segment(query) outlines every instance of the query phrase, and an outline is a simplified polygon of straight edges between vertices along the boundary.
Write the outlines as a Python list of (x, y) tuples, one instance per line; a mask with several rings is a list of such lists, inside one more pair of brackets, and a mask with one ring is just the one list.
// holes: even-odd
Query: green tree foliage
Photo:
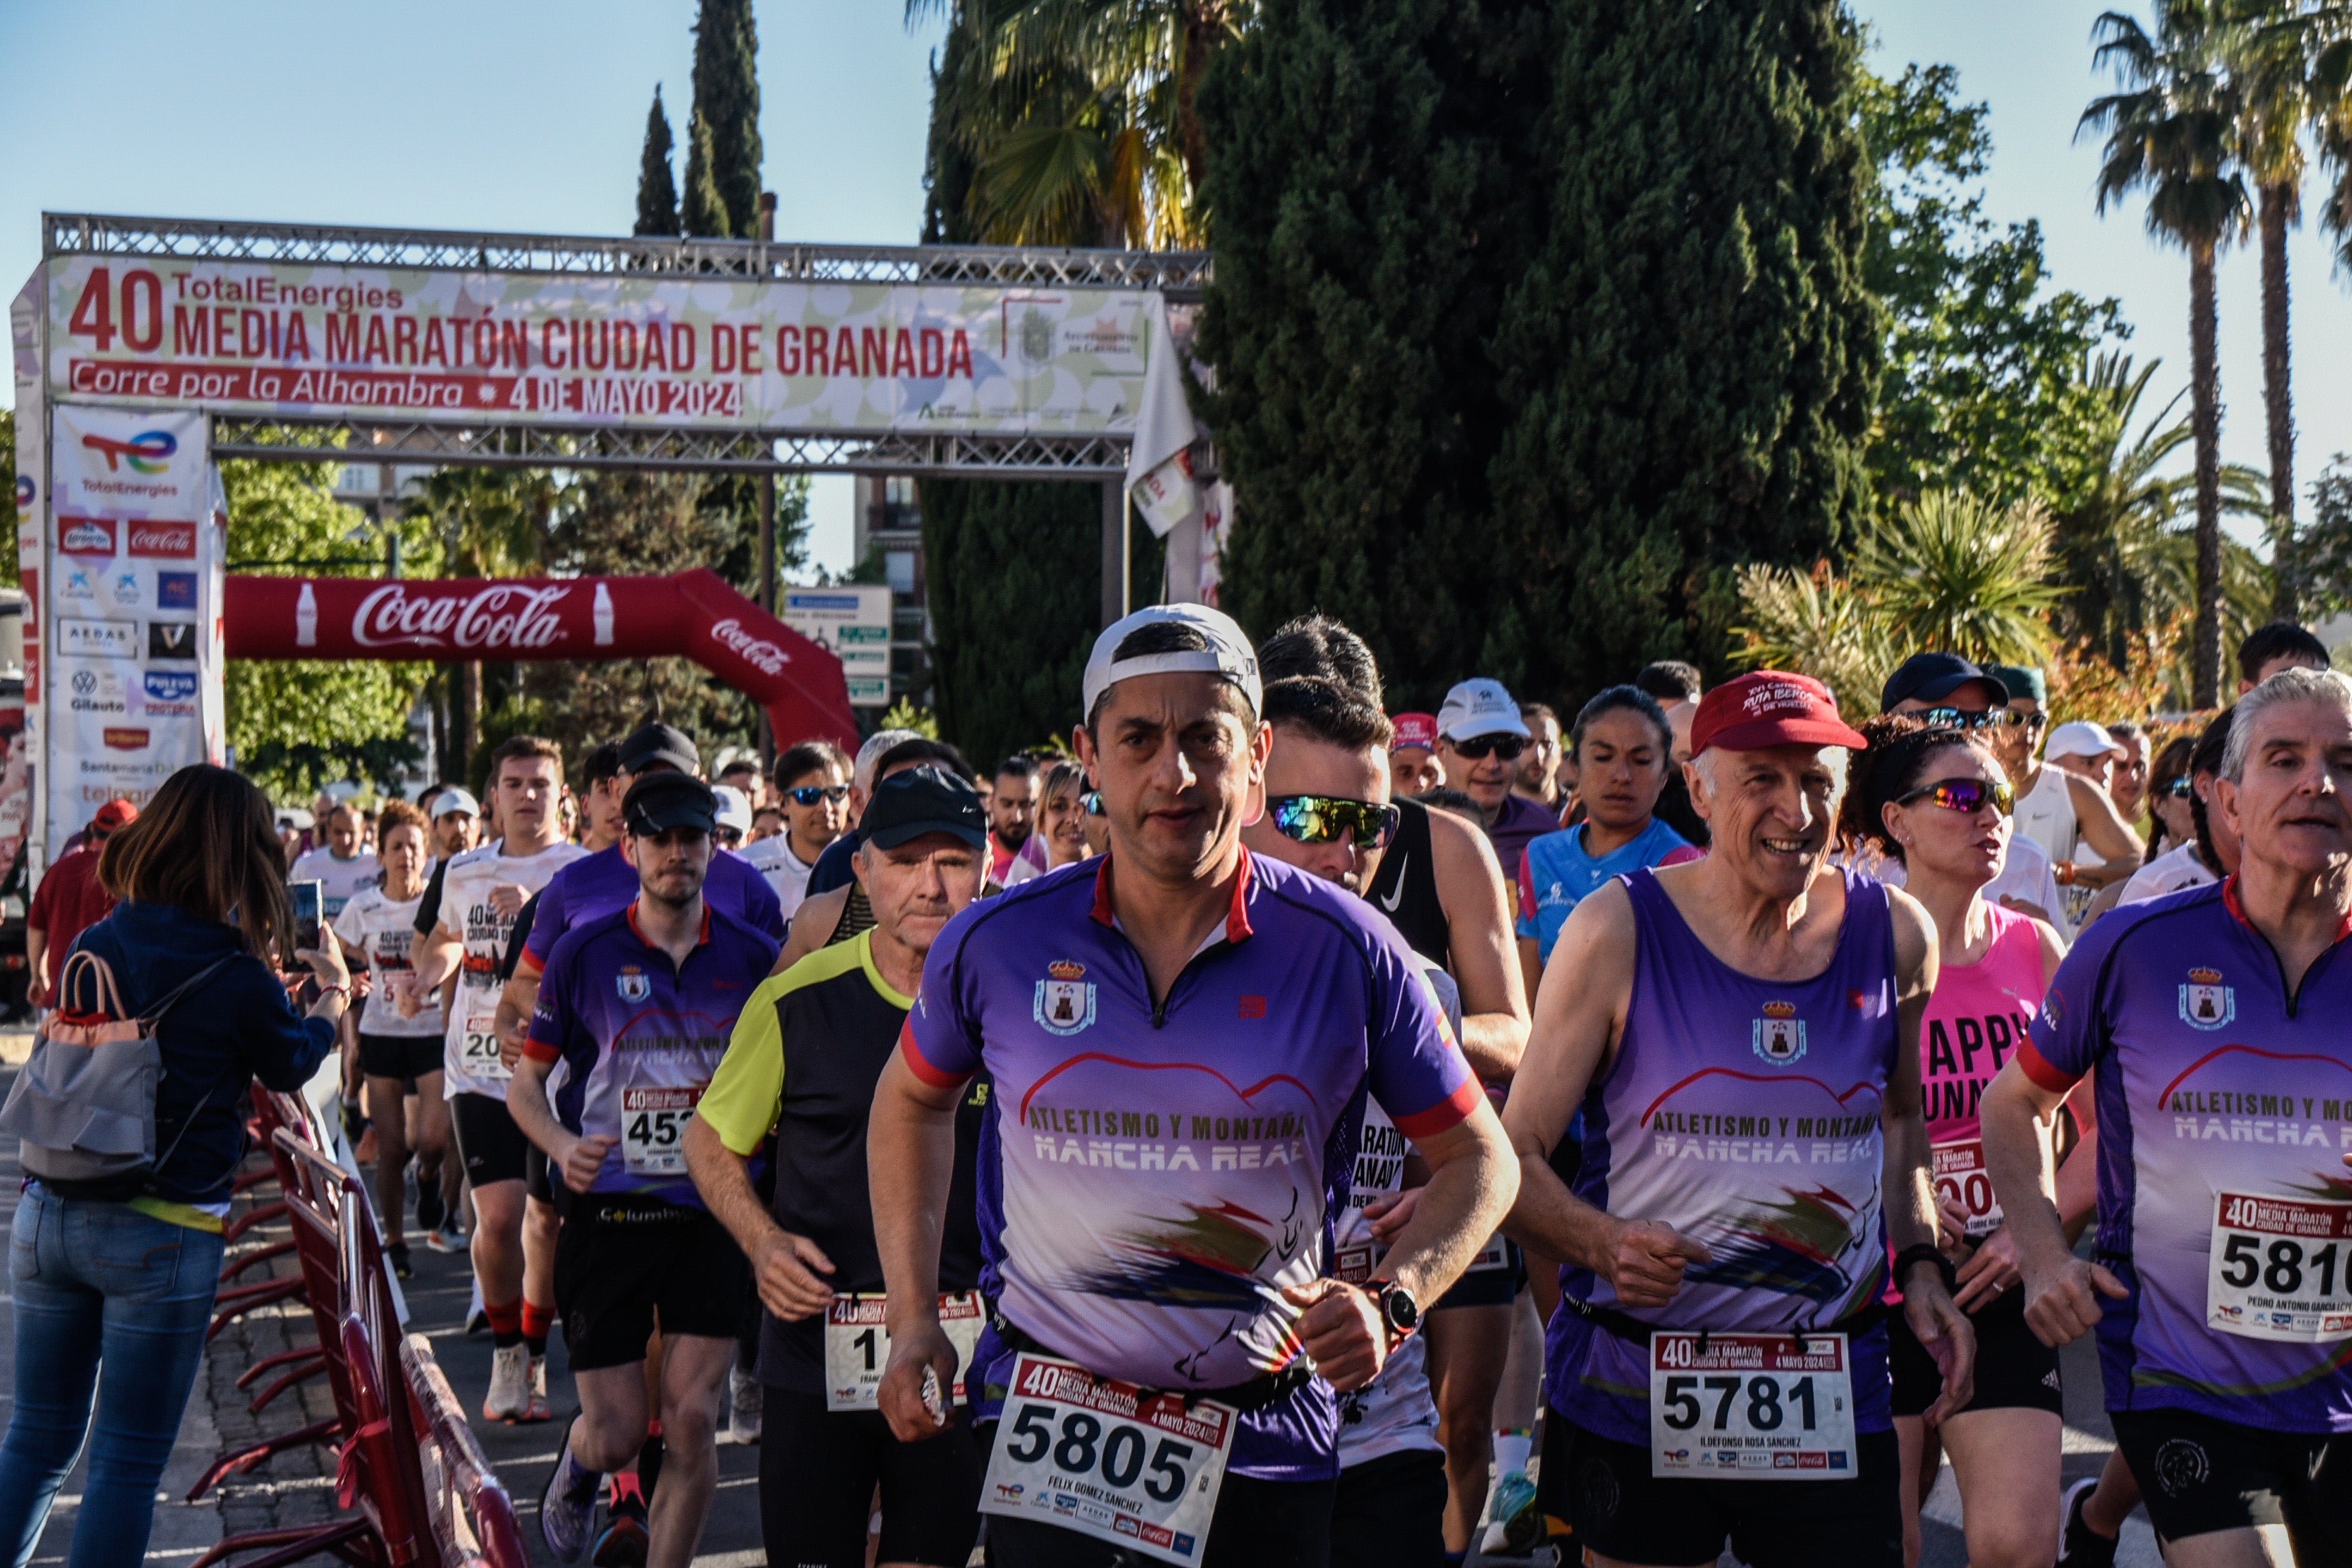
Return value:
[[(687, 198), (690, 213), (701, 198), (696, 187), (696, 160), (699, 159), (714, 190), (725, 226), (696, 228), (689, 216), (688, 233), (747, 238), (758, 236), (762, 152), (759, 125), (760, 92), (756, 70), (757, 39), (751, 0), (699, 0), (693, 70), (695, 142), (689, 155)], [(700, 142), (705, 124), (709, 136), (707, 151)], [(704, 213), (706, 224), (719, 215)]]
[[(373, 661), (231, 661), (226, 670), (228, 742), (241, 769), (278, 799), (307, 798), (320, 783), (349, 777), (370, 779), (388, 789), (420, 753), (408, 740), (408, 712), (430, 673), (430, 665)], [(228, 552), (241, 572), (315, 576), (373, 576), (382, 571), (383, 551), (379, 531), (362, 512), (332, 500), (333, 464), (225, 460), (219, 465), (228, 504)], [(399, 534), (406, 567), (423, 576), (438, 569), (440, 540), (425, 520), (405, 519), (386, 525)]]
[(1871, 504), (1863, 452), (1882, 363), (1884, 320), (1863, 269), (1873, 174), (1857, 121), (1857, 31), (1837, 0), (1753, 0), (1746, 5), (1694, 6), (1685, 0), (1560, 0), (1552, 104), (1537, 142), (1549, 205), (1542, 249), (1512, 289), (1493, 343), (1510, 424), (1494, 468), (1495, 560), (1507, 563), (1519, 616), (1494, 614), (1482, 667), (1516, 670), (1527, 689), (1576, 700), (1654, 658), (1675, 655), (1717, 663), (1729, 608), (1723, 584), (1735, 563), (1809, 561), (1835, 547)]
[(1488, 476), (1508, 414), (1491, 361), (1509, 291), (1534, 246), (1542, 184), (1528, 166), (1545, 105), (1545, 5), (1537, 0), (1389, 0), (1376, 5), (1296, 0), (1271, 6), (1220, 58), (1199, 94), (1210, 150), (1205, 192), (1218, 261), (1201, 333), (1218, 382), (1211, 413), (1223, 468), (1237, 488), (1236, 531), (1228, 547), (1223, 603), (1258, 633), (1312, 607), (1341, 616), (1373, 646), (1398, 704), (1431, 706), (1447, 684), (1475, 668), (1517, 679), (1531, 666), (1530, 632), (1550, 640), (1570, 628), (1518, 616), (1516, 604), (1556, 592), (1554, 563), (1515, 558), (1527, 533), (1551, 531), (1552, 517), (1498, 530)]
[(670, 163), (673, 142), (658, 85), (648, 115), (641, 159), (634, 236), (671, 237), (679, 234), (679, 202)]
[(919, 492), (931, 620), (934, 707), (941, 731), (982, 768), (1043, 734), (1066, 731), (1080, 720), (1078, 698), (1085, 660), (1099, 626), (1100, 491), (1092, 485), (925, 480)]
[(1759, 563), (1742, 566), (1735, 572), (1741, 621), (1729, 628), (1739, 640), (1731, 661), (1741, 668), (1788, 670), (1810, 674), (1828, 686), (1843, 714), (1866, 714), (1875, 710), (1885, 679), (1898, 662), (1884, 617), (1852, 583), (1832, 574), (1824, 559), (1809, 573)]
[(680, 216), (684, 233), (690, 237), (732, 237), (733, 229), (716, 178), (712, 132), (709, 123), (698, 107), (691, 118), (684, 196)]
[(1980, 663), (2037, 664), (2050, 643), (2044, 616), (2063, 592), (2046, 582), (2052, 528), (2040, 498), (2028, 496), (2005, 507), (1963, 491), (1933, 491), (1864, 525), (1853, 553), (1851, 573), (1872, 599), (1897, 647), (1949, 649)]
[(1859, 73), (1859, 121), (1878, 169), (1864, 276), (1888, 312), (1885, 364), (1868, 458), (1875, 487), (1885, 502), (1916, 498), (1933, 489), (1964, 489), (2002, 503), (2035, 492), (2063, 506), (2097, 442), (2101, 395), (2083, 378), (2082, 366), (2106, 339), (2129, 334), (2115, 299), (2094, 301), (2071, 290), (2048, 291), (2041, 229), (2032, 220), (1999, 228), (1984, 216), (1981, 183), (1991, 153), (1988, 105), (1961, 101), (1954, 67), (1911, 65), (1895, 80)]
[(2303, 607), (2315, 616), (2352, 613), (2352, 458), (2339, 452), (2312, 487), (2312, 516), (2307, 525), (2281, 551), (2280, 565), (2293, 574)]

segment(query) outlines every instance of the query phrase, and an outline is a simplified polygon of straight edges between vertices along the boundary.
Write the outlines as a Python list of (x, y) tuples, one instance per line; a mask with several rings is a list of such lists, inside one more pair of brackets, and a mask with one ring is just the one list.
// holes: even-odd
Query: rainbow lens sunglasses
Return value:
[(1979, 778), (1952, 778), (1920, 786), (1900, 797), (1895, 804), (1906, 805), (1925, 798), (1938, 807), (1971, 816), (1990, 802), (2003, 817), (2012, 814), (2015, 792), (2007, 781), (1990, 782)]
[(1268, 814), (1276, 829), (1297, 842), (1318, 845), (1350, 838), (1356, 850), (1367, 852), (1383, 847), (1394, 833), (1402, 815), (1398, 807), (1347, 798), (1309, 795), (1276, 797), (1268, 801)]

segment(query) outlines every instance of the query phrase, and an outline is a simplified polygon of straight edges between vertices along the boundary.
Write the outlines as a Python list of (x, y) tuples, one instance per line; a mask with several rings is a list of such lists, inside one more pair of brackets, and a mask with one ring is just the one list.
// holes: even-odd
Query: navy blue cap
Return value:
[(1971, 682), (1984, 687), (1992, 706), (2005, 705), (2011, 697), (2001, 681), (1969, 660), (1948, 652), (1922, 652), (1908, 658), (1887, 680), (1882, 693), (1881, 712), (1892, 711), (1904, 700), (1938, 701)]
[(712, 787), (690, 774), (665, 768), (638, 776), (625, 796), (623, 816), (625, 826), (632, 835), (646, 836), (675, 828), (693, 828), (708, 834), (715, 830), (719, 805)]
[(895, 773), (876, 786), (859, 823), (860, 837), (883, 849), (892, 848), (929, 833), (950, 833), (976, 849), (987, 846), (987, 820), (976, 792), (941, 766), (924, 764)]

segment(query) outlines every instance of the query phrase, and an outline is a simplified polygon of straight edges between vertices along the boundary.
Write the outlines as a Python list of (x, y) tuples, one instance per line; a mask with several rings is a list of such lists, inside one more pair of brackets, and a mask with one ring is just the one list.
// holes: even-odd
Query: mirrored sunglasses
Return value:
[(2169, 798), (2185, 801), (2193, 799), (2195, 795), (2193, 776), (2182, 773), (2171, 780), (2163, 792)]
[(840, 802), (846, 799), (850, 787), (845, 784), (830, 786), (799, 786), (787, 792), (795, 802), (804, 807), (815, 806), (821, 801)]
[(1991, 709), (1979, 712), (1969, 712), (1948, 707), (1938, 707), (1923, 710), (1916, 715), (1930, 728), (1954, 728), (1965, 730), (2011, 728), (2021, 722), (2021, 716), (2012, 710), (2003, 708)]
[(1897, 805), (1907, 805), (1924, 798), (1941, 808), (1971, 815), (1980, 810), (1989, 801), (2002, 816), (2011, 816), (2014, 805), (2014, 791), (2007, 781), (1988, 781), (1979, 778), (1951, 778), (1921, 786), (1898, 798)]
[(1301, 843), (1324, 844), (1349, 838), (1356, 849), (1367, 852), (1383, 847), (1393, 835), (1402, 815), (1398, 807), (1347, 798), (1304, 795), (1272, 798), (1268, 803), (1269, 816), (1277, 830)]
[(1107, 816), (1107, 809), (1104, 804), (1099, 791), (1087, 791), (1083, 798), (1084, 808), (1087, 815), (1098, 817)]

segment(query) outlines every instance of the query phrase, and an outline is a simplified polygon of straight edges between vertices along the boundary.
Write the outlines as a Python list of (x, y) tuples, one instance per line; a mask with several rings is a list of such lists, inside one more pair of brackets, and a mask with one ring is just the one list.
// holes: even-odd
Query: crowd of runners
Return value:
[[(2179, 731), (2048, 719), (2042, 672), (1918, 652), (1861, 716), (1803, 674), (1754, 671), (1706, 690), (1688, 665), (1655, 664), (1565, 716), (1469, 678), (1433, 713), (1391, 711), (1367, 646), (1335, 620), (1303, 618), (1255, 645), (1217, 611), (1173, 605), (1128, 616), (1093, 647), (1066, 754), (1013, 757), (981, 777), (951, 745), (900, 731), (705, 769), (693, 740), (656, 721), (593, 752), (570, 785), (555, 745), (519, 736), (493, 751), (481, 800), (458, 788), (368, 813), (328, 800), (299, 859), (368, 994), (345, 1032), (394, 1268), (418, 1245), (469, 1252), (480, 1320), (496, 1343), (485, 1421), (567, 1421), (536, 1517), (555, 1559), (685, 1568), (713, 1503), (719, 1430), (760, 1446), (760, 1516), (773, 1564), (1444, 1564), (1542, 1551), (1596, 1564), (1916, 1564), (1922, 1499), (1949, 1461), (1979, 1568), (2107, 1563), (2138, 1508), (2175, 1566), (2352, 1563), (2352, 685), (2306, 630), (2275, 624), (2247, 640), (2235, 706)], [(2093, 1334), (2117, 1447), (2102, 1476), (2061, 1492), (2063, 1346)], [(560, 1325), (580, 1409), (550, 1408), (546, 1342)]]

